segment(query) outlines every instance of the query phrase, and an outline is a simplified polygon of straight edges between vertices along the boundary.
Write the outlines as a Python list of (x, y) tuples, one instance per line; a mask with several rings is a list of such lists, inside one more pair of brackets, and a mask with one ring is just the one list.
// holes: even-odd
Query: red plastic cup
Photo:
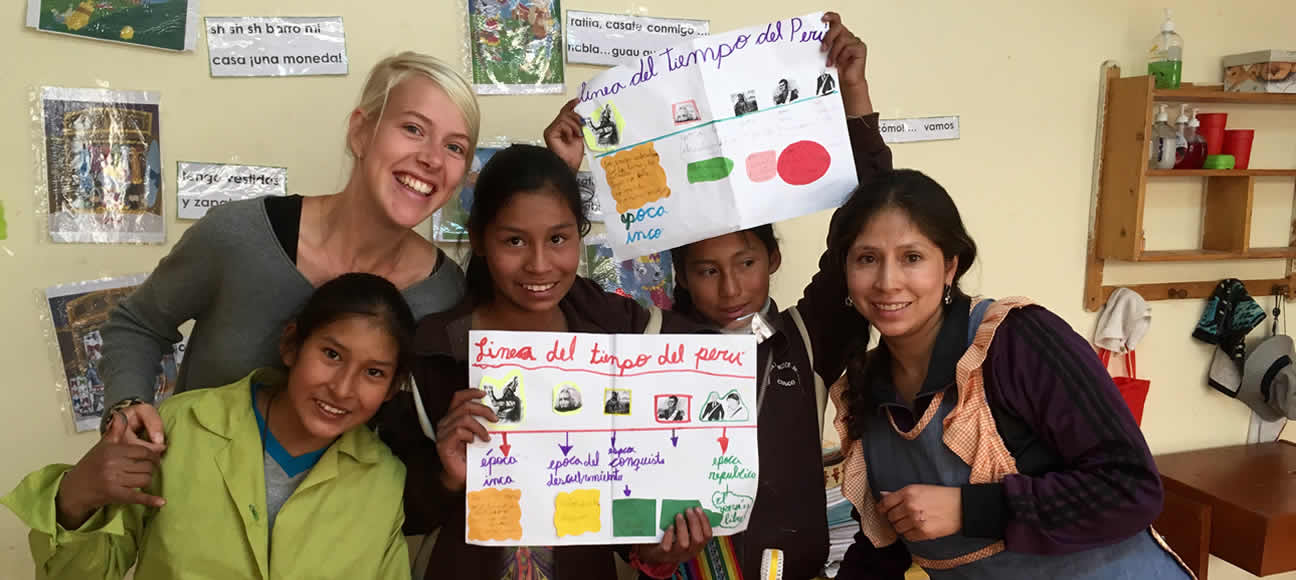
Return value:
[(1234, 155), (1235, 161), (1234, 169), (1247, 169), (1249, 166), (1249, 158), (1251, 151), (1254, 134), (1254, 130), (1248, 129), (1240, 130), (1227, 130), (1224, 132), (1223, 145), (1223, 154)]
[(1199, 135), (1206, 141), (1207, 149), (1207, 155), (1217, 155), (1223, 153), (1224, 135), (1228, 113), (1201, 113), (1196, 116), (1200, 124), (1198, 131)]

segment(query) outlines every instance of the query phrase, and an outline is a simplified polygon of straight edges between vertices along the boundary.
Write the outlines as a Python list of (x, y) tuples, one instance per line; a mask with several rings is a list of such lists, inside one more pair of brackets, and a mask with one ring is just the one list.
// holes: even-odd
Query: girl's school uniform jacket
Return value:
[(136, 580), (252, 578), (274, 580), (349, 578), (409, 580), (408, 546), (402, 534), (404, 467), (368, 427), (362, 426), (347, 431), (330, 445), (278, 513), (272, 530), (268, 525), (263, 444), (252, 406), (251, 381), (279, 371), (262, 369), (229, 386), (185, 392), (169, 399), (160, 406), (168, 447), (146, 493), (162, 497), (168, 502), (161, 509), (137, 505), (112, 505), (100, 509), (75, 531), (58, 525), (55, 502), (61, 479), (73, 466), (54, 464), (31, 473), (10, 494), (0, 499), (30, 528), (29, 543), (39, 579), (120, 579), (134, 565)]

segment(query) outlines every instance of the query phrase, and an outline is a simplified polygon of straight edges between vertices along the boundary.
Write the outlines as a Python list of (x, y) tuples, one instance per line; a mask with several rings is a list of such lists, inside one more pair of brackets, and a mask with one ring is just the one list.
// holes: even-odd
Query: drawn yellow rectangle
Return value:
[(558, 536), (575, 536), (590, 532), (599, 532), (601, 528), (601, 516), (600, 489), (586, 489), (560, 493), (556, 496), (554, 521)]
[(485, 541), (520, 540), (522, 536), (520, 500), (521, 490), (488, 488), (468, 493), (467, 534), (469, 540)]

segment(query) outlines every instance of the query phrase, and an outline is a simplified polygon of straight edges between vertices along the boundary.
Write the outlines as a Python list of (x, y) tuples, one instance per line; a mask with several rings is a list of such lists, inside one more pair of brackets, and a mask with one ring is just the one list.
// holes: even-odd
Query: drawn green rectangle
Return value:
[(613, 527), (614, 537), (641, 536), (656, 536), (656, 531), (653, 525), (656, 515), (657, 499), (639, 499), (613, 499)]
[[(698, 500), (680, 500), (664, 499), (662, 502), (662, 507), (659, 527), (663, 532), (675, 523), (675, 516), (682, 513), (687, 510), (696, 507), (702, 507)], [(721, 521), (721, 517), (720, 513), (702, 508), (706, 515), (712, 528), (717, 527)]]

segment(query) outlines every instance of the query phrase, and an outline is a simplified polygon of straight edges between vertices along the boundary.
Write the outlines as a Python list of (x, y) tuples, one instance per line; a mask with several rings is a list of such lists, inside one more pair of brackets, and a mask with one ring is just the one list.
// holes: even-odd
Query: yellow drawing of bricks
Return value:
[(655, 150), (653, 142), (649, 142), (602, 158), (600, 162), (605, 174), (619, 214), (640, 208), (647, 204), (666, 198), (671, 194), (666, 182), (666, 174), (660, 163), (660, 156)]
[(489, 488), (467, 493), (468, 512), (467, 517), (467, 536), (469, 540), (487, 541), (520, 540), (522, 536), (520, 498), (522, 492), (517, 489), (502, 489)]

